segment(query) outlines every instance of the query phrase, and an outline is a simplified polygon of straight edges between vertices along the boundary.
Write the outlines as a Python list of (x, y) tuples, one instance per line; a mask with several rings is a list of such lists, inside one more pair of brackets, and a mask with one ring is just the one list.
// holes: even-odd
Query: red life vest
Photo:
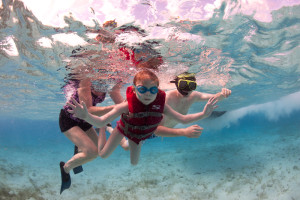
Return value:
[(126, 95), (128, 103), (128, 107), (129, 113), (123, 113), (117, 125), (118, 130), (125, 136), (139, 145), (139, 142), (148, 138), (152, 135), (161, 121), (163, 117), (162, 112), (163, 114), (165, 102), (165, 97), (166, 95), (164, 91), (160, 90), (157, 94), (156, 98), (150, 105), (145, 105), (138, 100), (132, 86), (127, 88)]

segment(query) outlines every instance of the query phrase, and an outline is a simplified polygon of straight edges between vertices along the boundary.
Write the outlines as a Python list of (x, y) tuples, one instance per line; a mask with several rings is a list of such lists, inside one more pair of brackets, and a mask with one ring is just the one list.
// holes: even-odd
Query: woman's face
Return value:
[[(149, 79), (144, 79), (146, 80), (138, 80), (136, 83), (135, 87), (135, 91), (136, 95), (140, 102), (141, 101), (144, 105), (148, 105), (150, 104), (156, 99), (157, 93), (156, 94), (152, 94), (149, 90), (150, 88), (157, 87), (157, 85), (153, 80)], [(137, 89), (138, 86), (143, 86), (147, 88), (148, 90), (148, 91), (144, 93), (140, 93)]]

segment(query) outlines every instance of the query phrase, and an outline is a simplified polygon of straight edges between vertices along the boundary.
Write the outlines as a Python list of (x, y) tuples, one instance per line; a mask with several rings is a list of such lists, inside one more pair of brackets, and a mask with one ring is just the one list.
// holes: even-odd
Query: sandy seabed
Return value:
[(17, 147), (5, 145), (0, 146), (0, 200), (27, 199), (33, 200), (46, 199), (62, 199), (103, 200), (110, 199), (133, 200), (138, 199), (185, 200), (255, 200), (260, 199), (275, 200), (300, 200), (300, 136), (297, 130), (282, 135), (280, 130), (274, 130), (267, 133), (254, 136), (249, 133), (244, 133), (242, 138), (232, 135), (224, 136), (201, 137), (197, 139), (183, 139), (179, 141), (173, 138), (166, 138), (162, 141), (159, 137), (148, 141), (143, 145), (140, 162), (137, 166), (131, 166), (129, 162), (129, 153), (118, 148), (111, 157), (105, 160), (99, 158), (83, 166), (85, 172), (75, 175), (71, 172), (72, 183), (71, 187), (60, 195), (60, 180), (59, 161), (69, 159), (73, 151), (72, 143), (63, 144), (54, 144)]

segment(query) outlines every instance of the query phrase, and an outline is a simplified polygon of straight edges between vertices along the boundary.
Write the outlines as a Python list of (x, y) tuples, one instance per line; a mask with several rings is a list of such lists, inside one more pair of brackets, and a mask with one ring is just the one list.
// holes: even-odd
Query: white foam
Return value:
[(67, 33), (69, 34), (62, 33), (58, 33), (60, 34), (56, 34), (52, 36), (55, 41), (58, 41), (63, 43), (67, 45), (74, 46), (83, 45), (87, 45), (87, 42), (86, 42), (79, 36), (73, 33)]
[(5, 40), (0, 41), (0, 46), (1, 46), (5, 47), (2, 49), (10, 56), (19, 56), (19, 53), (17, 49), (16, 45), (13, 39), (13, 36), (9, 36), (4, 39)]
[(276, 121), (280, 119), (282, 117), (287, 117), (293, 112), (300, 110), (300, 91), (291, 94), (283, 97), (276, 101), (260, 104), (258, 104), (252, 105), (231, 111), (226, 112), (225, 114), (220, 117), (216, 119), (211, 121), (207, 121), (206, 126), (207, 124), (210, 128), (214, 128), (219, 129), (225, 127), (229, 127), (234, 124), (238, 123), (239, 120), (248, 115), (253, 114), (264, 114), (267, 120), (272, 121)]

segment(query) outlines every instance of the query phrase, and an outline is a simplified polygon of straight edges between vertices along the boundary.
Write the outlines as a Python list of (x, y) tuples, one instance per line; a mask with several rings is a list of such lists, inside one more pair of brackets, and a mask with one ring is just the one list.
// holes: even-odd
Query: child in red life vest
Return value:
[(154, 132), (162, 119), (162, 114), (174, 119), (183, 124), (190, 123), (208, 117), (216, 107), (216, 103), (219, 101), (213, 97), (209, 99), (202, 112), (187, 115), (183, 115), (173, 110), (169, 105), (165, 104), (165, 92), (159, 89), (158, 90), (159, 81), (156, 75), (152, 72), (148, 70), (144, 70), (137, 73), (134, 78), (133, 82), (133, 86), (128, 87), (126, 93), (127, 101), (118, 104), (108, 113), (100, 117), (93, 115), (89, 113), (84, 102), (78, 103), (74, 98), (73, 101), (74, 105), (70, 103), (67, 104), (72, 108), (69, 112), (93, 125), (97, 127), (103, 127), (108, 123), (112, 121), (119, 116), (121, 117), (117, 124), (117, 126), (113, 131), (107, 141), (105, 133), (99, 133), (98, 146), (98, 153), (102, 158), (106, 158), (114, 151), (121, 141), (124, 136), (128, 137), (129, 141), (131, 165), (136, 165), (138, 162), (142, 144), (141, 141), (142, 141), (150, 137)]

